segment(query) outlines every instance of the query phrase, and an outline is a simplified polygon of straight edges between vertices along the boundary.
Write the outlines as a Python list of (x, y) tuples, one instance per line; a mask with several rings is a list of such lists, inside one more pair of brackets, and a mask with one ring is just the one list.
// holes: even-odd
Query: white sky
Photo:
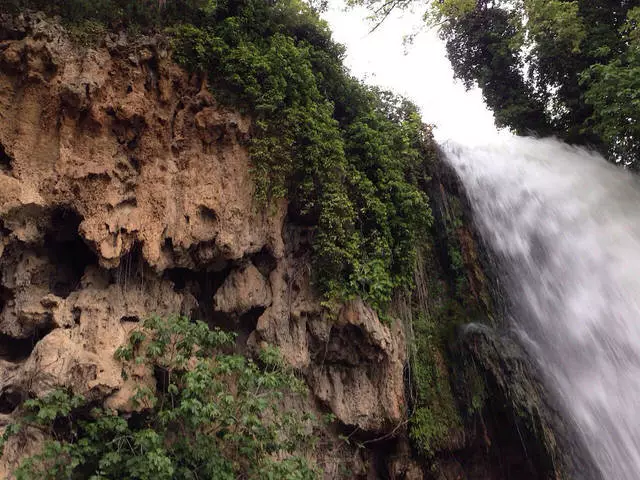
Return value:
[(476, 89), (467, 92), (462, 84), (454, 80), (451, 67), (445, 56), (445, 48), (436, 31), (424, 29), (411, 45), (403, 46), (403, 35), (411, 33), (422, 25), (420, 12), (398, 12), (392, 15), (373, 33), (368, 32), (373, 26), (367, 19), (367, 11), (362, 8), (345, 10), (343, 0), (329, 0), (329, 10), (322, 16), (329, 22), (334, 34), (334, 39), (347, 47), (346, 63), (354, 75), (370, 84), (377, 85), (408, 97), (420, 107), (424, 121), (437, 125), (434, 133), (439, 143), (451, 139), (458, 143), (471, 144), (486, 143), (498, 134), (493, 122), (493, 116), (483, 103), (480, 91)]

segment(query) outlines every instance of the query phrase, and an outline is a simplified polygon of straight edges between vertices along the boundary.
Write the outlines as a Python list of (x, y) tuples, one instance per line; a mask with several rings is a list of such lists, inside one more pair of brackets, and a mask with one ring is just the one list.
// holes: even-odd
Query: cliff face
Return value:
[[(251, 119), (216, 103), (216, 95), (199, 76), (191, 76), (172, 62), (163, 37), (128, 38), (112, 33), (97, 48), (78, 48), (61, 27), (37, 15), (1, 19), (0, 32), (0, 360), (0, 427), (9, 424), (26, 398), (39, 397), (61, 385), (119, 412), (131, 412), (130, 398), (136, 384), (156, 382), (143, 371), (124, 380), (114, 354), (141, 320), (154, 313), (163, 316), (180, 313), (238, 333), (236, 349), (251, 356), (264, 344), (277, 346), (287, 362), (306, 378), (310, 394), (298, 408), (318, 414), (332, 413), (338, 421), (320, 428), (316, 459), (327, 478), (554, 478), (556, 465), (546, 466), (544, 455), (555, 459), (556, 452), (540, 452), (542, 470), (533, 467), (526, 451), (541, 441), (534, 435), (518, 443), (513, 401), (501, 394), (510, 389), (502, 359), (491, 355), (471, 336), (458, 352), (446, 346), (428, 355), (442, 384), (428, 386), (439, 395), (436, 401), (422, 406), (433, 412), (473, 412), (442, 427), (427, 459), (410, 448), (407, 434), (408, 410), (416, 408), (413, 385), (404, 377), (412, 342), (411, 315), (402, 310), (421, 310), (450, 340), (457, 324), (484, 319), (490, 312), (490, 297), (475, 236), (459, 204), (461, 195), (453, 178), (435, 166), (431, 197), (436, 219), (433, 247), (416, 273), (418, 288), (410, 299), (395, 306), (395, 320), (384, 324), (363, 301), (353, 300), (329, 315), (311, 284), (311, 228), (289, 217), (286, 200), (266, 207), (256, 204), (247, 143), (253, 133)], [(37, 449), (42, 435), (28, 432), (9, 441), (0, 468), (0, 478), (6, 478), (18, 459)], [(492, 375), (499, 387), (471, 393), (467, 365), (471, 357), (485, 376)]]
[[(434, 248), (426, 263), (430, 271), (426, 275), (430, 292), (422, 309), (431, 312), (440, 305), (453, 301), (457, 307), (447, 309), (443, 323), (453, 323), (454, 330), (445, 345), (449, 384), (462, 420), (462, 427), (452, 428), (430, 460), (433, 477), (439, 479), (459, 478), (472, 479), (544, 479), (601, 478), (574, 430), (575, 426), (562, 417), (555, 399), (545, 387), (537, 362), (528, 355), (510, 321), (510, 312), (517, 311), (509, 306), (500, 286), (501, 265), (484, 246), (475, 228), (464, 187), (451, 167), (441, 161), (434, 165), (430, 196), (437, 222), (433, 232)], [(447, 284), (443, 289), (434, 288), (437, 281)]]
[[(154, 312), (160, 315), (183, 313), (238, 332), (238, 349), (255, 350), (263, 341), (279, 347), (286, 360), (305, 375), (310, 387), (308, 410), (333, 411), (340, 423), (366, 436), (380, 436), (400, 425), (405, 415), (403, 372), (406, 350), (401, 328), (384, 326), (373, 311), (359, 300), (343, 306), (333, 321), (326, 316), (310, 285), (309, 229), (288, 222), (286, 201), (265, 209), (255, 204), (246, 141), (251, 133), (251, 120), (218, 105), (205, 84), (174, 65), (161, 38), (145, 38), (134, 42), (112, 34), (100, 49), (78, 50), (60, 28), (37, 17), (12, 20), (4, 25), (0, 50), (0, 254), (0, 411), (5, 425), (21, 401), (63, 385), (118, 410), (126, 410), (133, 384), (149, 378), (122, 379), (114, 353), (138, 322)], [(356, 472), (369, 470), (366, 455), (352, 455), (330, 431), (326, 432), (336, 448), (326, 448), (322, 462), (329, 477), (333, 477), (339, 465), (353, 462)], [(7, 449), (4, 468), (26, 451), (28, 440)]]

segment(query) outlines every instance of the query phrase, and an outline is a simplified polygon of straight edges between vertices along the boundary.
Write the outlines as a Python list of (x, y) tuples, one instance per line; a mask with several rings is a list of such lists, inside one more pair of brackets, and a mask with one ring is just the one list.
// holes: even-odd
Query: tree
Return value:
[(598, 63), (591, 66), (580, 75), (581, 84), (586, 90), (584, 96), (586, 102), (593, 106), (593, 114), (587, 121), (591, 129), (599, 135), (610, 146), (613, 156), (636, 169), (640, 168), (640, 96), (640, 31), (638, 27), (640, 20), (640, 6), (628, 11), (627, 20), (620, 30), (622, 39), (625, 47), (620, 54), (615, 56), (608, 63)]
[(594, 146), (614, 161), (633, 167), (637, 165), (640, 140), (637, 125), (636, 93), (640, 85), (637, 74), (637, 31), (638, 15), (633, 2), (626, 0), (607, 0), (595, 2), (588, 0), (443, 0), (436, 1), (407, 0), (348, 0), (369, 6), (378, 20), (384, 19), (394, 8), (403, 8), (417, 3), (426, 5), (425, 17), (429, 24), (438, 26), (456, 76), (468, 87), (476, 84), (481, 88), (487, 105), (495, 112), (497, 126), (509, 128), (517, 134), (557, 135), (569, 142)]

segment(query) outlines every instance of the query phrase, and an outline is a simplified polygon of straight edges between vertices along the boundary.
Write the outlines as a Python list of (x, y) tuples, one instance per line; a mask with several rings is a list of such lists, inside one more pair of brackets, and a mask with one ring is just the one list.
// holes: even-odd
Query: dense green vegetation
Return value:
[(302, 455), (311, 447), (311, 419), (299, 412), (286, 408), (281, 401), (284, 393), (300, 393), (304, 391), (303, 383), (287, 370), (275, 349), (265, 349), (256, 363), (241, 356), (223, 353), (233, 342), (233, 335), (219, 330), (210, 330), (206, 324), (180, 317), (167, 319), (153, 318), (146, 321), (143, 329), (132, 331), (128, 344), (120, 348), (116, 356), (124, 362), (123, 376), (142, 369), (156, 374), (158, 390), (140, 384), (131, 400), (140, 411), (125, 417), (63, 390), (57, 390), (43, 398), (25, 401), (19, 423), (7, 427), (3, 440), (26, 429), (38, 429), (50, 437), (41, 453), (24, 460), (15, 473), (16, 480), (111, 479), (161, 480), (210, 478), (234, 480), (239, 478), (304, 480), (317, 478), (318, 473)]
[[(446, 201), (447, 209), (440, 212), (443, 216), (437, 227), (430, 230), (431, 243), (421, 249), (418, 279), (412, 302), (411, 340), (409, 350), (412, 394), (410, 403), (412, 408), (409, 433), (414, 448), (424, 456), (431, 459), (440, 453), (451, 449), (455, 439), (464, 436), (465, 425), (474, 423), (482, 413), (486, 396), (484, 385), (473, 366), (455, 351), (459, 327), (472, 321), (490, 318), (492, 309), (485, 277), (481, 270), (477, 254), (466, 240), (471, 233), (464, 219), (464, 210), (459, 198), (449, 194)], [(447, 261), (443, 263), (442, 258), (446, 253)], [(470, 284), (472, 276), (475, 285)]]
[(441, 308), (440, 315), (431, 317), (425, 312), (417, 312), (413, 319), (413, 339), (411, 355), (412, 378), (414, 389), (413, 411), (410, 420), (409, 434), (414, 446), (421, 454), (430, 457), (443, 450), (452, 434), (462, 429), (462, 420), (453, 395), (446, 365), (446, 338), (444, 324), (449, 323), (443, 318), (447, 312), (445, 308)]
[(468, 86), (476, 84), (482, 89), (486, 103), (495, 112), (497, 126), (510, 128), (518, 134), (536, 133), (542, 135), (554, 134), (570, 142), (593, 145), (614, 160), (636, 168), (640, 167), (640, 74), (640, 36), (638, 28), (640, 9), (635, 2), (620, 0), (593, 1), (589, 0), (448, 0), (433, 2), (418, 0), (355, 0), (350, 3), (368, 4), (382, 20), (391, 10), (415, 4), (428, 4), (426, 16), (429, 22), (438, 26), (456, 76)]
[(16, 8), (32, 5), (60, 15), (75, 28), (87, 21), (92, 29), (96, 22), (137, 31), (162, 28), (173, 40), (175, 60), (193, 71), (206, 73), (220, 99), (254, 116), (256, 131), (250, 145), (258, 198), (263, 203), (282, 196), (291, 199), (291, 214), (300, 221), (316, 226), (313, 257), (316, 284), (330, 303), (360, 295), (383, 314), (395, 290), (411, 287), (416, 248), (432, 220), (424, 187), (427, 177), (427, 166), (434, 154), (430, 130), (422, 124), (416, 107), (408, 101), (364, 86), (347, 73), (342, 63), (343, 47), (333, 42), (327, 26), (310, 6), (300, 0), (173, 0), (165, 2), (126, 0), (78, 0), (51, 3), (38, 0), (10, 0)]

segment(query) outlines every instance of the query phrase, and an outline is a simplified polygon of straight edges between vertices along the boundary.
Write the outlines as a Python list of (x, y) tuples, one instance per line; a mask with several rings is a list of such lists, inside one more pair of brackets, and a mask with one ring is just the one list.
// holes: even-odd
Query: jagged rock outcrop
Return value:
[[(328, 430), (318, 457), (329, 478), (346, 464), (356, 477), (372, 472), (371, 453), (342, 443), (337, 434), (354, 430), (370, 438), (398, 429), (405, 416), (403, 373), (405, 346), (401, 326), (383, 324), (375, 313), (359, 300), (343, 306), (336, 317), (327, 314), (310, 282), (310, 229), (288, 220), (285, 200), (267, 209), (255, 204), (247, 142), (252, 130), (250, 119), (219, 105), (203, 79), (188, 74), (172, 62), (163, 37), (143, 37), (134, 41), (111, 32), (97, 48), (81, 50), (72, 43), (61, 27), (37, 14), (0, 20), (0, 368), (0, 427), (10, 422), (12, 413), (25, 398), (42, 395), (59, 385), (126, 412), (132, 383), (155, 382), (149, 371), (124, 380), (114, 354), (137, 323), (149, 315), (187, 314), (240, 331), (241, 348), (259, 348), (265, 342), (278, 346), (287, 361), (306, 376), (312, 393), (304, 409), (334, 412), (340, 424)], [(0, 477), (6, 478), (12, 462), (34, 445), (21, 438), (8, 445)]]
[(271, 294), (270, 287), (267, 280), (253, 264), (249, 264), (231, 272), (222, 285), (216, 292), (213, 299), (214, 309), (217, 311), (232, 314), (241, 315), (246, 313), (255, 308), (267, 308), (271, 303)]
[(403, 371), (405, 356), (404, 334), (397, 324), (391, 328), (382, 324), (375, 312), (358, 299), (343, 306), (336, 322), (315, 341), (324, 341), (324, 349), (313, 364), (311, 374), (314, 393), (321, 401), (325, 402), (339, 419), (346, 425), (353, 425), (366, 432), (383, 432), (391, 429), (403, 421), (404, 407), (404, 392)]
[[(63, 28), (36, 13), (12, 18), (0, 16), (0, 347), (0, 427), (7, 425), (23, 400), (63, 386), (125, 413), (134, 409), (128, 401), (135, 384), (156, 382), (151, 371), (133, 371), (125, 381), (114, 353), (135, 327), (149, 315), (185, 314), (237, 332), (238, 350), (251, 354), (268, 344), (278, 346), (285, 360), (306, 378), (311, 393), (296, 408), (317, 414), (332, 413), (338, 421), (321, 429), (315, 454), (327, 478), (472, 479), (551, 478), (563, 464), (552, 420), (555, 414), (519, 352), (502, 338), (468, 330), (451, 353), (439, 345), (457, 325), (488, 316), (492, 299), (470, 218), (463, 218), (463, 197), (454, 179), (435, 164), (430, 195), (436, 222), (431, 243), (416, 273), (418, 288), (404, 306), (408, 319), (415, 308), (429, 320), (427, 356), (435, 365), (429, 387), (448, 402), (447, 408), (475, 412), (446, 431), (427, 459), (418, 457), (406, 437), (407, 409), (413, 406), (415, 385), (406, 385), (407, 342), (414, 340), (398, 321), (383, 322), (365, 302), (355, 299), (332, 310), (325, 308), (313, 287), (311, 273), (312, 228), (289, 216), (285, 199), (266, 209), (256, 203), (247, 143), (253, 132), (251, 119), (219, 104), (204, 80), (173, 64), (166, 41), (162, 36), (132, 38), (110, 32), (96, 48), (80, 49), (69, 39)], [(0, 465), (0, 477), (4, 479), (20, 456), (33, 452), (43, 437), (37, 432), (28, 432), (10, 442)], [(467, 361), (473, 363), (484, 376), (490, 400), (479, 406), (468, 396)], [(543, 434), (517, 441), (519, 424)], [(454, 400), (449, 383), (462, 387)], [(537, 468), (529, 469), (529, 451)], [(525, 411), (522, 423), (512, 417)]]

